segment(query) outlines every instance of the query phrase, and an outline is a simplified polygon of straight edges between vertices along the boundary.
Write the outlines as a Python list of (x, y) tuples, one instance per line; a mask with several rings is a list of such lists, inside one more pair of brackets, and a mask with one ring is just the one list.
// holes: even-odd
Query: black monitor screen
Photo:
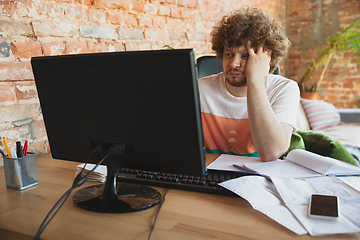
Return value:
[[(180, 49), (178, 50), (163, 50), (103, 53), (40, 57), (32, 58), (31, 62), (50, 146), (52, 157), (56, 159), (84, 162), (96, 144), (104, 144), (108, 146), (115, 144), (124, 144), (127, 148), (122, 156), (114, 155), (105, 160), (106, 165), (117, 163), (122, 167), (146, 170), (194, 175), (205, 175), (206, 167), (198, 92), (194, 53), (193, 49)], [(100, 159), (96, 155), (89, 160), (93, 163), (97, 163)]]

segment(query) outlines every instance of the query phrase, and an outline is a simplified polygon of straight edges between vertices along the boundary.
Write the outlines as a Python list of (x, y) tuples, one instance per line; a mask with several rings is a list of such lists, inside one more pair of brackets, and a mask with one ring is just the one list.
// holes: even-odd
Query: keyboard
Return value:
[(169, 173), (165, 173), (146, 171), (136, 170), (134, 169), (122, 168), (117, 178), (118, 181), (122, 182), (167, 188), (179, 189), (184, 190), (208, 193), (223, 195), (234, 196), (239, 196), (234, 193), (220, 186), (219, 183), (236, 178), (244, 176), (252, 175), (256, 175), (256, 174), (241, 172), (235, 172), (215, 170), (208, 170), (206, 176), (194, 176), (173, 174)]

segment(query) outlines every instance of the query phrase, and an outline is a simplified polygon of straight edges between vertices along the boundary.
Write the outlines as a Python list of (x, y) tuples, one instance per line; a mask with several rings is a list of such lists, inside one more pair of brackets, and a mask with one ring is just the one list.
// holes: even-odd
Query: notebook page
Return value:
[(270, 162), (254, 163), (248, 163), (244, 164), (245, 167), (258, 172), (262, 174), (271, 178), (273, 177), (282, 178), (298, 178), (317, 177), (322, 175), (306, 168), (300, 166), (289, 161), (285, 160), (277, 160), (275, 161)]
[(300, 149), (295, 149), (290, 152), (287, 157), (289, 160), (312, 169), (325, 175), (339, 175), (343, 174), (348, 175), (360, 174), (360, 168), (351, 164), (335, 159), (329, 157), (325, 157), (311, 152)]
[(338, 161), (339, 162), (335, 165), (331, 166), (329, 170), (327, 172), (328, 175), (360, 175), (360, 167), (350, 164), (346, 162)]
[(293, 162), (310, 169), (322, 174), (325, 175), (332, 165), (334, 165), (336, 160), (326, 157), (307, 151), (300, 149), (294, 149), (287, 155), (286, 159)]

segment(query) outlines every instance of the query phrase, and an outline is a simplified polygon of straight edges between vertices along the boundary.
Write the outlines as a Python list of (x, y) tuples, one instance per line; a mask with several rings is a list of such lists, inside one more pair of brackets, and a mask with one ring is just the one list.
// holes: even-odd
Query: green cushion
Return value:
[(343, 161), (357, 166), (356, 160), (353, 157), (348, 151), (343, 144), (342, 144), (336, 139), (328, 135), (321, 133), (310, 131), (298, 131), (292, 134), (291, 143), (289, 149), (286, 154), (292, 150), (298, 148), (306, 150), (320, 155), (329, 157)]
[(292, 134), (291, 139), (290, 145), (289, 148), (285, 154), (286, 157), (287, 155), (291, 150), (296, 149), (304, 149), (305, 151), (305, 145), (303, 140), (301, 136), (298, 132), (296, 132)]

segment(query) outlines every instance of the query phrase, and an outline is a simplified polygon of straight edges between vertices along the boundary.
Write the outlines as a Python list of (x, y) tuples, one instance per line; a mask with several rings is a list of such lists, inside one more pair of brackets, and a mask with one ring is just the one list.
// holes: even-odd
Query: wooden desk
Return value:
[[(240, 198), (177, 190), (169, 190), (157, 220), (156, 226), (151, 238), (152, 240), (185, 239), (285, 239), (309, 239), (310, 235), (299, 236), (288, 230), (261, 213), (255, 210), (244, 200)], [(41, 223), (50, 209), (72, 184), (75, 174), (77, 163), (52, 159), (50, 154), (37, 157), (39, 185), (22, 191), (9, 189), (6, 188), (3, 168), (0, 169), (0, 239), (5, 240), (9, 239), (14, 240), (33, 239)], [(158, 206), (139, 212), (120, 214), (109, 214), (90, 212), (77, 207), (72, 200), (72, 194), (42, 234), (41, 239), (58, 240), (84, 239), (89, 240), (116, 239), (136, 239), (147, 240)], [(360, 234), (349, 234), (318, 237), (315, 239), (360, 239)], [(207, 155), (208, 162), (213, 161), (216, 156), (211, 154)], [(96, 184), (87, 181), (82, 187)], [(163, 194), (166, 189), (156, 188)]]

